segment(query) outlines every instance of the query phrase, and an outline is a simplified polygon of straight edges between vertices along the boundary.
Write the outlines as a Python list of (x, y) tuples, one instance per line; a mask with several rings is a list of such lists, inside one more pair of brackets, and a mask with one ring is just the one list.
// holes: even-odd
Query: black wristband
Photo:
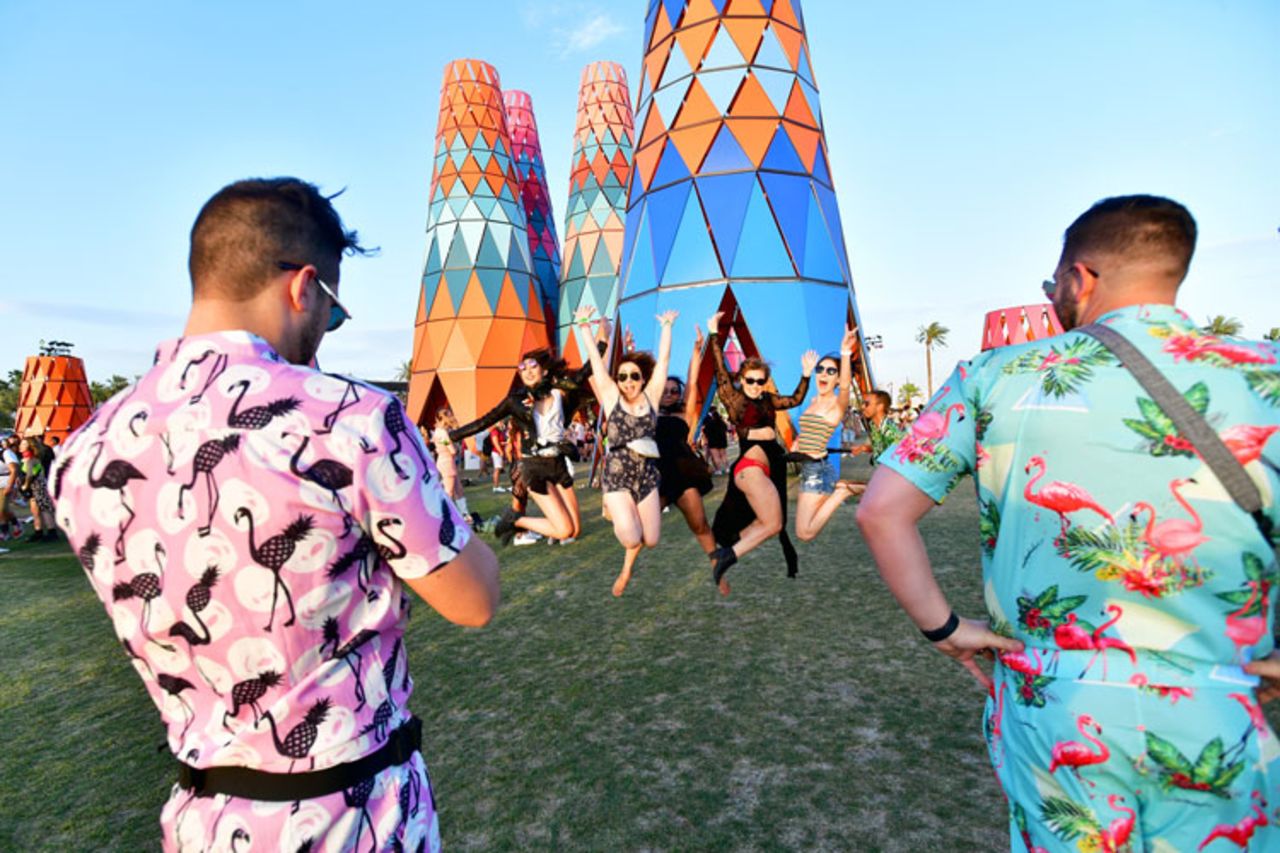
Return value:
[(938, 628), (930, 630), (923, 630), (921, 631), (925, 638), (934, 643), (940, 642), (951, 636), (958, 628), (960, 624), (960, 618), (952, 611), (945, 624)]

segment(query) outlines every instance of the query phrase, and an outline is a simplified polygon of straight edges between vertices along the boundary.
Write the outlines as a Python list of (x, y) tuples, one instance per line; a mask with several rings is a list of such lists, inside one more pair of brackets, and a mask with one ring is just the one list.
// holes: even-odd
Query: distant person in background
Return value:
[(507, 425), (499, 423), (486, 430), (484, 440), (492, 472), (492, 492), (499, 493), (507, 490), (501, 483), (501, 475), (506, 468), (510, 453)]
[[(1008, 801), (1010, 842), (1015, 850), (1176, 851), (1280, 850), (1280, 774), (1275, 735), (1259, 705), (1280, 687), (1273, 629), (1279, 577), (1272, 532), (1279, 518), (1280, 353), (1273, 344), (1209, 335), (1174, 304), (1194, 250), (1197, 226), (1184, 206), (1152, 195), (1098, 201), (1067, 229), (1053, 280), (1044, 287), (1067, 331), (1057, 337), (985, 351), (954, 371), (906, 436), (882, 456), (856, 518), (889, 590), (937, 651), (955, 660), (979, 681), (987, 695), (984, 731), (992, 764)], [(918, 524), (966, 474), (977, 482), (986, 619), (960, 619), (936, 580)], [(1163, 411), (1180, 401), (1205, 432), (1194, 445)], [(1223, 487), (1231, 480), (1262, 491), (1262, 507), (1254, 515), (1241, 508)], [(1168, 403), (1154, 401), (1135, 376), (1147, 366), (1174, 386)], [(1120, 337), (1120, 358), (1094, 334)], [(996, 658), (990, 677), (977, 663), (979, 654)], [(1205, 461), (1215, 446), (1223, 449), (1222, 466)], [(913, 669), (913, 681), (931, 677)]]
[(470, 514), (459, 476), (458, 458), (460, 446), (449, 439), (448, 431), (457, 427), (458, 423), (451, 409), (446, 408), (437, 413), (434, 429), (431, 435), (431, 441), (436, 451), (436, 463), (440, 473), (443, 489), (452, 499), (464, 516), (469, 518)]
[(891, 396), (883, 390), (876, 390), (868, 394), (862, 408), (862, 414), (868, 428), (868, 442), (851, 448), (852, 453), (869, 453), (871, 464), (875, 465), (883, 452), (902, 437), (903, 432), (896, 422), (890, 417), (891, 405)]
[(727, 450), (728, 444), (728, 427), (714, 404), (709, 407), (702, 426), (702, 434), (705, 439), (711, 466), (715, 474), (724, 474), (728, 468)]
[(26, 542), (52, 541), (57, 539), (54, 505), (48, 490), (47, 469), (42, 460), (40, 451), (43, 447), (35, 437), (20, 440), (18, 451), (20, 458), (20, 482), (19, 491), (27, 501), (33, 520), (33, 531), (27, 538)]
[(351, 318), (339, 300), (341, 256), (361, 249), (330, 203), (313, 185), (291, 178), (240, 181), (219, 191), (203, 207), (192, 230), (189, 264), (194, 299), (183, 335), (159, 344), (153, 365), (134, 387), (111, 398), (68, 441), (53, 475), (61, 487), (59, 521), (163, 722), (178, 779), (161, 814), (164, 850), (438, 850), (439, 824), (432, 787), (420, 749), (422, 723), (410, 711), (413, 689), (404, 637), (411, 597), (419, 596), (449, 621), (473, 627), (488, 623), (499, 601), (497, 564), (492, 551), (475, 537), (443, 489), (427, 450), (396, 397), (378, 388), (309, 368), (324, 336)]
[(12, 511), (12, 503), (19, 495), (19, 488), (21, 476), (21, 458), (18, 451), (20, 440), (13, 434), (0, 441), (0, 466), (6, 473), (6, 481), (0, 489), (0, 540), (9, 539), (16, 539), (22, 535), (22, 526)]

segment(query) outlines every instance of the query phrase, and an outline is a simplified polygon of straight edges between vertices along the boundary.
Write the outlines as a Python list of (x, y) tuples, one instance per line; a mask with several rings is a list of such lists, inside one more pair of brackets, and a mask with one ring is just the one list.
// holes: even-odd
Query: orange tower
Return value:
[(418, 424), (428, 424), (438, 409), (448, 405), (463, 423), (492, 408), (510, 389), (521, 353), (549, 345), (547, 320), (533, 273), (526, 220), (497, 70), (479, 60), (457, 60), (445, 66), (427, 224), (428, 246), (416, 319), (407, 414)]
[(625, 229), (627, 187), (630, 179), (634, 138), (633, 116), (625, 69), (615, 62), (595, 62), (583, 69), (580, 85), (566, 226), (559, 310), (559, 340), (562, 354), (571, 366), (578, 367), (582, 361), (572, 329), (573, 314), (581, 307), (592, 307), (600, 317), (612, 318), (617, 309), (618, 283)]
[(67, 355), (49, 355), (27, 357), (20, 389), (15, 431), (19, 435), (35, 432), (42, 433), (47, 437), (55, 436), (65, 441), (68, 435), (89, 419), (93, 406), (83, 362), (80, 358)]
[(504, 106), (512, 144), (511, 148), (520, 184), (520, 195), (526, 218), (532, 266), (548, 328), (549, 339), (555, 342), (560, 272), (560, 250), (554, 222), (536, 120), (530, 95), (520, 90), (503, 91)]
[(1062, 334), (1064, 330), (1051, 303), (1012, 307), (990, 312), (986, 315), (981, 349), (984, 351), (1008, 345), (1024, 343)]

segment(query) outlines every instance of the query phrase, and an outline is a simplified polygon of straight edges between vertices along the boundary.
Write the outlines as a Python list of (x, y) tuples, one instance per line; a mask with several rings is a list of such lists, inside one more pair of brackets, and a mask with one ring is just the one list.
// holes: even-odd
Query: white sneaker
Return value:
[(576, 537), (570, 537), (562, 540), (558, 540), (558, 544), (563, 545), (568, 545), (576, 541)]
[(513, 544), (519, 546), (533, 544), (544, 537), (532, 531), (525, 531), (516, 535), (513, 540)]

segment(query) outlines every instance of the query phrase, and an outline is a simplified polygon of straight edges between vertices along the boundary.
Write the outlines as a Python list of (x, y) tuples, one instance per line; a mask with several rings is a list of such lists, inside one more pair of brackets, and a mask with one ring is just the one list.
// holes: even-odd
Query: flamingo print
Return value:
[(77, 556), (80, 563), (86, 572), (92, 574), (96, 565), (96, 558), (101, 546), (101, 538), (98, 533), (94, 532), (87, 537), (77, 552)]
[(208, 566), (198, 581), (189, 588), (185, 598), (186, 606), (191, 612), (202, 633), (198, 634), (191, 626), (184, 621), (177, 622), (169, 629), (169, 636), (180, 636), (187, 641), (189, 646), (206, 645), (210, 643), (212, 638), (208, 628), (199, 615), (211, 602), (212, 588), (219, 580), (219, 570), (217, 566)]
[[(403, 453), (401, 435), (408, 433), (408, 428), (404, 419), (403, 412), (398, 403), (392, 403), (386, 407), (384, 420), (386, 429), (396, 444), (389, 452), (388, 456), (397, 474), (402, 480), (409, 479), (409, 474), (402, 469), (396, 458), (397, 455)], [(429, 475), (429, 471), (422, 456), (422, 452), (416, 443), (409, 441), (417, 449), (424, 474), (423, 480), (426, 481)]]
[[(328, 491), (339, 510), (345, 512), (340, 496), (339, 491), (353, 485), (353, 473), (350, 467), (331, 459), (320, 459), (305, 469), (300, 468), (300, 461), (311, 440), (310, 436), (303, 436), (301, 442), (290, 460), (290, 470), (295, 476), (313, 483)], [(354, 519), (347, 515), (344, 519), (343, 539), (350, 534)], [(281, 437), (292, 437), (286, 431)]]
[(919, 440), (941, 440), (949, 434), (949, 423), (952, 414), (958, 412), (962, 420), (965, 409), (964, 403), (955, 403), (946, 409), (945, 414), (935, 411), (930, 411), (923, 414), (915, 421), (911, 428), (911, 433)]
[(1263, 448), (1274, 433), (1280, 430), (1280, 426), (1263, 426), (1242, 424), (1227, 429), (1220, 433), (1220, 438), (1241, 465), (1247, 465), (1261, 458)]
[(124, 562), (124, 537), (137, 515), (127, 501), (126, 492), (130, 481), (147, 479), (144, 474), (131, 464), (122, 460), (113, 460), (107, 463), (99, 475), (95, 476), (93, 471), (100, 460), (104, 447), (103, 441), (95, 442), (96, 452), (94, 458), (90, 465), (88, 483), (91, 488), (118, 492), (121, 507), (128, 513), (128, 519), (120, 525), (114, 548), (116, 564)]
[(326, 569), (326, 575), (329, 580), (335, 580), (346, 572), (351, 566), (359, 564), (360, 568), (357, 572), (356, 580), (361, 591), (368, 592), (367, 582), (371, 580), (372, 570), (369, 558), (376, 550), (375, 541), (363, 530), (351, 549), (340, 557)]
[(1227, 696), (1238, 702), (1249, 717), (1251, 724), (1257, 732), (1260, 738), (1269, 737), (1270, 729), (1269, 725), (1260, 703), (1256, 701), (1250, 695), (1239, 693), (1232, 693)]
[(1114, 818), (1108, 828), (1100, 830), (1099, 837), (1102, 853), (1119, 853), (1126, 848), (1130, 841), (1136, 818), (1136, 813), (1133, 809), (1123, 805), (1124, 799), (1121, 795), (1112, 794), (1108, 798), (1108, 803), (1112, 810), (1127, 813), (1124, 817)]
[(290, 616), (284, 627), (292, 626), (296, 620), (296, 613), (289, 589), (281, 577), (283, 566), (292, 556), (298, 543), (307, 537), (314, 528), (314, 518), (310, 516), (300, 516), (285, 528), (283, 533), (270, 537), (259, 548), (255, 540), (255, 524), (251, 511), (246, 507), (240, 507), (233, 518), (238, 527), (242, 518), (248, 520), (248, 542), (250, 553), (255, 562), (271, 571), (274, 576), (271, 616), (264, 630), (271, 631), (279, 593), (283, 589), (290, 612)]
[(1234, 365), (1248, 365), (1273, 364), (1276, 360), (1274, 356), (1244, 346), (1222, 342), (1210, 337), (1209, 342), (1202, 344), (1199, 348), (1199, 352), (1209, 352), (1219, 356), (1229, 361)]
[[(293, 772), (294, 765), (297, 761), (307, 757), (318, 738), (318, 727), (327, 717), (333, 702), (328, 697), (322, 697), (305, 713), (304, 720), (287, 733), (282, 741), (279, 736), (275, 719), (270, 710), (262, 712), (261, 718), (268, 721), (273, 742), (278, 753), (291, 759), (289, 772)], [(311, 756), (310, 767), (314, 770), (314, 756)]]
[(265, 405), (251, 407), (243, 412), (239, 412), (239, 407), (249, 389), (251, 383), (247, 380), (241, 380), (230, 387), (240, 387), (240, 392), (232, 406), (227, 421), (228, 427), (239, 429), (257, 430), (265, 428), (276, 418), (297, 410), (302, 402), (295, 397), (287, 397), (275, 400)]
[(280, 673), (273, 670), (265, 670), (255, 677), (236, 683), (231, 690), (232, 708), (228, 711), (224, 711), (222, 725), (229, 730), (228, 719), (237, 717), (240, 709), (248, 705), (254, 713), (254, 728), (259, 724), (264, 713), (258, 703), (268, 690), (279, 685), (283, 677)]
[[(1091, 751), (1088, 746), (1076, 741), (1062, 741), (1055, 744), (1052, 749), (1049, 770), (1050, 775), (1060, 767), (1068, 767), (1080, 778), (1080, 767), (1104, 763), (1110, 758), (1110, 750), (1097, 736), (1102, 734), (1102, 727), (1090, 715), (1079, 715), (1077, 723), (1080, 734), (1097, 748), (1097, 752)], [(1094, 734), (1090, 734), (1089, 728), (1094, 730)], [(1090, 782), (1091, 787), (1096, 783)]]
[(1183, 562), (1194, 549), (1208, 540), (1203, 534), (1203, 524), (1197, 512), (1180, 493), (1179, 488), (1196, 481), (1188, 478), (1174, 480), (1169, 485), (1174, 498), (1191, 516), (1191, 520), (1179, 519), (1169, 519), (1156, 523), (1156, 511), (1148, 502), (1135, 503), (1134, 517), (1145, 511), (1149, 513), (1148, 522), (1142, 537), (1149, 549), (1146, 561), (1147, 567), (1155, 558), (1168, 559), (1177, 562)]
[(163, 589), (163, 579), (167, 554), (162, 543), (156, 542), (154, 553), (158, 572), (145, 572), (137, 574), (128, 582), (117, 583), (112, 590), (112, 599), (116, 602), (137, 598), (142, 600), (141, 631), (146, 640), (170, 652), (175, 651), (175, 647), (157, 640), (150, 634), (150, 602), (161, 596)]
[(376, 780), (376, 775), (369, 777), (351, 788), (343, 790), (343, 799), (347, 808), (360, 808), (360, 815), (357, 820), (357, 834), (351, 849), (354, 851), (358, 850), (364, 826), (367, 824), (371, 833), (371, 851), (378, 851), (376, 834), (371, 817), (367, 808)]
[(185, 390), (188, 376), (192, 369), (203, 363), (211, 356), (215, 356), (210, 373), (206, 378), (202, 387), (188, 402), (192, 405), (197, 404), (216, 380), (227, 368), (230, 358), (224, 353), (211, 349), (206, 351), (201, 355), (188, 361), (179, 378), (179, 388)]
[(184, 498), (185, 492), (193, 489), (199, 476), (204, 474), (209, 504), (206, 523), (198, 529), (199, 535), (206, 536), (210, 533), (213, 519), (220, 499), (220, 493), (212, 472), (226, 456), (237, 451), (241, 441), (241, 434), (234, 433), (221, 438), (207, 441), (200, 445), (194, 457), (190, 481), (180, 485), (178, 495), (178, 518), (184, 518)]
[(1243, 650), (1258, 643), (1266, 633), (1266, 608), (1261, 608), (1255, 616), (1245, 616), (1254, 606), (1260, 594), (1265, 596), (1266, 583), (1250, 583), (1252, 589), (1249, 597), (1239, 609), (1226, 616), (1226, 634), (1236, 647), (1239, 654), (1243, 654)]
[[(331, 645), (333, 648), (327, 659), (332, 661), (342, 660), (352, 672), (355, 682), (354, 692), (358, 703), (354, 711), (360, 711), (366, 704), (366, 696), (361, 679), (362, 657), (358, 650), (378, 636), (378, 632), (368, 629), (362, 630), (340, 647), (339, 625), (336, 618), (330, 616), (325, 619), (322, 629), (323, 641), (318, 649), (322, 651)], [(355, 664), (350, 660), (355, 657)]]
[(188, 730), (194, 721), (195, 715), (194, 710), (181, 693), (189, 689), (194, 689), (195, 685), (186, 679), (166, 673), (160, 673), (156, 678), (157, 683), (165, 693), (177, 699), (184, 711), (184, 716), (186, 720), (180, 739), (184, 740)]
[(1056, 481), (1050, 482), (1042, 486), (1038, 492), (1031, 491), (1044, 476), (1048, 468), (1043, 457), (1037, 455), (1031, 457), (1023, 472), (1029, 474), (1034, 468), (1038, 472), (1025, 484), (1023, 497), (1028, 502), (1056, 513), (1059, 517), (1061, 524), (1059, 540), (1066, 535), (1069, 523), (1067, 516), (1072, 513), (1087, 509), (1102, 516), (1114, 524), (1114, 517), (1105, 509), (1085, 490), (1078, 485)]
[(1119, 605), (1109, 605), (1105, 611), (1113, 616), (1089, 634), (1077, 624), (1077, 619), (1075, 613), (1069, 613), (1065, 622), (1058, 625), (1054, 631), (1054, 639), (1059, 648), (1065, 650), (1094, 650), (1095, 653), (1080, 675), (1081, 679), (1102, 655), (1104, 678), (1107, 670), (1105, 651), (1114, 648), (1125, 653), (1136, 666), (1136, 654), (1131, 646), (1118, 639), (1101, 636), (1107, 629), (1119, 621), (1124, 611)]
[(1269, 825), (1266, 813), (1266, 801), (1261, 792), (1255, 790), (1252, 794), (1251, 813), (1235, 824), (1221, 824), (1214, 828), (1202, 842), (1197, 849), (1201, 851), (1218, 839), (1230, 840), (1239, 849), (1247, 849), (1258, 827)]

